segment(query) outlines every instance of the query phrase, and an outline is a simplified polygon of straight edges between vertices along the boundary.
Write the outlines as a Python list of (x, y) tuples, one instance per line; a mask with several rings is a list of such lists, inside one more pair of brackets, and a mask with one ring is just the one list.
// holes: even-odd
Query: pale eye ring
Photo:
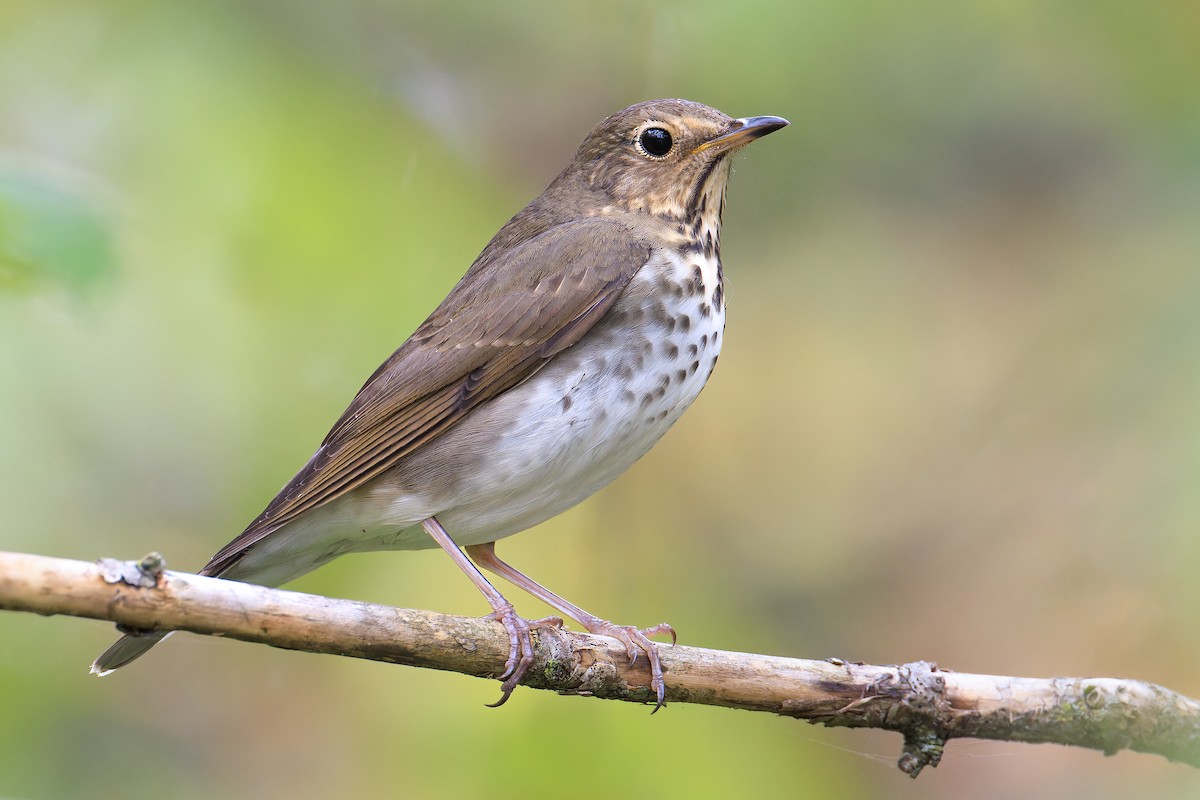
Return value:
[(672, 136), (665, 128), (655, 126), (643, 130), (638, 136), (636, 141), (639, 150), (650, 158), (659, 159), (665, 158), (670, 152), (674, 144)]

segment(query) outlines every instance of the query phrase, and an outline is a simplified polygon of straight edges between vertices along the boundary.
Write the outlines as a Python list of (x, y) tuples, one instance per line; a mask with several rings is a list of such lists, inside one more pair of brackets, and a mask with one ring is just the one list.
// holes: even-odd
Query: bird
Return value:
[[(695, 400), (714, 369), (721, 347), (726, 308), (719, 236), (733, 155), (745, 145), (790, 124), (779, 116), (736, 118), (697, 102), (666, 98), (634, 104), (602, 120), (585, 138), (571, 160), (543, 192), (501, 227), (439, 306), (364, 383), (311, 458), (243, 532), (218, 551), (198, 574), (276, 587), (350, 552), (442, 548), (482, 593), (510, 639), (497, 706), (506, 702), (534, 660), (531, 631), (564, 624), (560, 617), (526, 621), (480, 570), (490, 571), (541, 600), (592, 633), (621, 641), (631, 663), (643, 653), (649, 664), (656, 711), (665, 704), (665, 680), (655, 635), (677, 636), (668, 623), (642, 629), (597, 618), (531, 579), (496, 556), (494, 542), (543, 522), (579, 503), (615, 479), (651, 448)], [(101, 676), (130, 663), (168, 635), (164, 630), (130, 630), (94, 661), (90, 671)]]

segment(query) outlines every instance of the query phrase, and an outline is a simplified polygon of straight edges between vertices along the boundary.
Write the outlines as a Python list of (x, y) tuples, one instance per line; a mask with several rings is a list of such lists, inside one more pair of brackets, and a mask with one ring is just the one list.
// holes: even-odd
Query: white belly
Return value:
[[(493, 402), (488, 410), (492, 418), (512, 421), (500, 443), (483, 457), (469, 488), (436, 515), (459, 544), (483, 543), (514, 534), (570, 508), (613, 480), (646, 453), (695, 400), (708, 378), (719, 354), (724, 322), (724, 306), (711, 307), (716, 264), (711, 265), (712, 280), (694, 278), (698, 260), (674, 263), (664, 258), (644, 267), (607, 318), (569, 351), (558, 356), (531, 380)], [(682, 297), (662, 292), (665, 284), (681, 287)]]

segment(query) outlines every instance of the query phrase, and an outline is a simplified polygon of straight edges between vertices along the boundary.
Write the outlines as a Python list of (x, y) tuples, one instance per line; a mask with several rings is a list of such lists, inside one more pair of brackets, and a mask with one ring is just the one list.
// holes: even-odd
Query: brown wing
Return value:
[(238, 560), (246, 549), (301, 514), (361, 486), (449, 429), (472, 409), (520, 383), (554, 355), (575, 343), (606, 313), (650, 254), (625, 226), (605, 220), (591, 219), (559, 225), (499, 255), (486, 250), (474, 267), (423, 324), (367, 381), (310, 460), (245, 530), (212, 558), (201, 574), (219, 575)]

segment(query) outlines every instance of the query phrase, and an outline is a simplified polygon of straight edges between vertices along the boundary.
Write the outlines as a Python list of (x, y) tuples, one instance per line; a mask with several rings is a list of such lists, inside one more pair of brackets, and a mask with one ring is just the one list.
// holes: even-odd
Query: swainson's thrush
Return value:
[[(649, 659), (658, 706), (663, 705), (665, 688), (658, 651), (647, 635), (675, 632), (666, 624), (643, 630), (611, 624), (580, 609), (521, 574), (494, 555), (494, 543), (572, 507), (617, 477), (653, 445), (697, 397), (716, 363), (726, 318), (719, 235), (732, 154), (742, 146), (789, 123), (775, 116), (732, 119), (717, 110), (684, 99), (642, 102), (605, 119), (586, 137), (573, 159), (544, 192), (502, 227), (439, 307), (363, 386), (311, 459), (247, 528), (214, 556), (199, 574), (274, 586), (286, 583), (348, 552), (442, 547), (483, 593), (511, 639), (499, 704), (508, 698), (532, 661), (531, 629), (561, 620), (525, 621), (474, 565), (490, 570), (531, 593), (593, 633), (616, 637), (634, 660), (641, 650)], [(166, 635), (151, 631), (125, 635), (94, 662), (92, 671), (101, 675), (133, 661)]]

